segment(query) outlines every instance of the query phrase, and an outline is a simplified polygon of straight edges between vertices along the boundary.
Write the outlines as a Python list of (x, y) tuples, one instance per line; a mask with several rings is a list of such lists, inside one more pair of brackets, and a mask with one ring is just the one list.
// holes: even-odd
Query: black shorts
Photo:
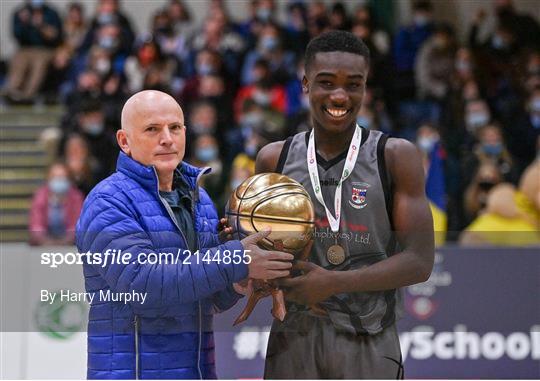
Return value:
[(380, 333), (373, 335), (358, 335), (346, 332), (338, 332), (328, 317), (320, 317), (314, 316), (309, 313), (289, 313), (284, 322), (274, 321), (269, 339), (266, 357), (264, 379), (403, 379), (404, 372), (398, 334), (395, 325), (386, 328)]

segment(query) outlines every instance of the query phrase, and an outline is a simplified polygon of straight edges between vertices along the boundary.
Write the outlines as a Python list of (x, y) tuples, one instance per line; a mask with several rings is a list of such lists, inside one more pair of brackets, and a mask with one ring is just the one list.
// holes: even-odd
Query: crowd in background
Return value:
[[(123, 9), (128, 4), (113, 0), (98, 0), (96, 9), (90, 9), (82, 2), (68, 4), (65, 9), (56, 9), (41, 0), (30, 0), (14, 12), (12, 19), (12, 31), (18, 47), (5, 76), (2, 94), (10, 103), (61, 102), (65, 107), (65, 113), (54, 139), (55, 155), (64, 162), (50, 169), (49, 179), (68, 178), (83, 196), (98, 182), (114, 170), (118, 149), (114, 134), (120, 126), (120, 109), (130, 95), (144, 89), (157, 89), (174, 95), (184, 110), (188, 136), (186, 161), (198, 166), (209, 166), (213, 169), (203, 182), (221, 212), (230, 191), (253, 173), (255, 157), (261, 146), (310, 128), (308, 97), (301, 92), (304, 49), (311, 38), (331, 29), (347, 30), (362, 39), (371, 50), (371, 65), (363, 107), (357, 117), (358, 124), (368, 129), (377, 129), (415, 142), (422, 153), (427, 174), (435, 151), (443, 163), (444, 207), (447, 217), (448, 240), (452, 240), (486, 210), (490, 189), (503, 182), (519, 186), (524, 170), (540, 156), (540, 25), (532, 16), (517, 12), (510, 0), (498, 0), (487, 4), (496, 15), (496, 26), (484, 41), (479, 32), (486, 20), (486, 10), (478, 11), (468, 29), (466, 41), (459, 41), (452, 25), (434, 22), (432, 3), (420, 0), (413, 3), (412, 24), (397, 26), (395, 34), (384, 29), (367, 3), (350, 10), (339, 1), (329, 5), (319, 1), (291, 1), (286, 4), (286, 22), (277, 21), (276, 2), (271, 0), (252, 0), (248, 2), (249, 18), (233, 22), (222, 0), (211, 1), (201, 26), (194, 22), (187, 2), (172, 0), (163, 8), (151, 10), (151, 29), (137, 34)], [(528, 200), (539, 214), (540, 200)]]

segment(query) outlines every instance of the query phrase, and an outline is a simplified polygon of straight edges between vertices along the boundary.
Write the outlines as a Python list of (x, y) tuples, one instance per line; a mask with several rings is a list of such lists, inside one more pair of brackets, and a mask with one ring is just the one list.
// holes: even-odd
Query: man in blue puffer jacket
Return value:
[[(117, 258), (104, 265), (94, 259), (100, 254), (88, 255), (84, 265), (86, 291), (95, 295), (90, 309), (88, 329), (88, 379), (125, 379), (148, 378), (185, 379), (216, 378), (212, 326), (212, 313), (230, 308), (248, 290), (237, 283), (247, 278), (272, 279), (288, 275), (293, 257), (286, 253), (262, 250), (255, 244), (268, 235), (269, 231), (258, 233), (239, 241), (220, 242), (217, 231), (218, 219), (214, 206), (206, 192), (197, 185), (199, 178), (210, 169), (198, 169), (182, 161), (185, 150), (185, 128), (182, 110), (173, 97), (158, 91), (144, 91), (131, 96), (122, 110), (122, 129), (117, 132), (117, 139), (121, 149), (115, 173), (97, 185), (87, 197), (77, 226), (76, 241), (79, 251), (87, 253), (118, 253)], [(148, 264), (150, 253), (173, 253), (168, 262)], [(191, 257), (183, 250), (200, 251), (201, 255)], [(180, 260), (176, 263), (170, 259), (179, 252)], [(126, 253), (132, 254), (130, 260), (117, 260), (125, 257)], [(203, 254), (208, 251), (210, 255), (203, 261)], [(125, 302), (130, 294), (132, 301)]]

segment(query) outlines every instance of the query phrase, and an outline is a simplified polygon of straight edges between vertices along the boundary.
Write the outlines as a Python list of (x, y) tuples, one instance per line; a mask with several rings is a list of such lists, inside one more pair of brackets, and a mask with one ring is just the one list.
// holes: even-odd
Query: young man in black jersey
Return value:
[[(428, 280), (432, 269), (434, 255), (433, 222), (424, 190), (424, 177), (420, 156), (414, 145), (406, 140), (391, 138), (377, 131), (370, 131), (357, 125), (356, 118), (362, 104), (369, 67), (369, 51), (363, 42), (349, 32), (331, 31), (312, 40), (306, 50), (303, 90), (309, 97), (313, 130), (266, 146), (259, 152), (256, 162), (256, 172), (281, 172), (302, 183), (311, 196), (316, 210), (316, 225), (313, 248), (308, 262), (298, 262), (295, 266), (303, 275), (278, 281), (287, 294), (288, 312), (284, 322), (274, 321), (267, 350), (265, 378), (315, 378), (403, 378), (403, 370), (398, 336), (395, 326), (399, 301), (398, 288)], [(326, 311), (321, 314), (306, 307), (318, 304)]]

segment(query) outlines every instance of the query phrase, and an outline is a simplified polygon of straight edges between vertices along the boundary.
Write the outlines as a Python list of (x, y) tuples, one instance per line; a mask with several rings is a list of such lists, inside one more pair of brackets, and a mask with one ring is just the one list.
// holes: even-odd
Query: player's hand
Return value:
[(292, 267), (291, 261), (294, 259), (294, 255), (285, 252), (277, 251), (264, 250), (259, 247), (257, 243), (267, 237), (270, 233), (271, 229), (269, 228), (251, 235), (241, 240), (244, 250), (249, 250), (251, 261), (248, 265), (249, 273), (248, 277), (255, 279), (273, 279), (288, 276)]
[(313, 263), (302, 261), (297, 261), (293, 266), (293, 270), (299, 270), (304, 274), (294, 278), (280, 279), (274, 282), (285, 290), (285, 299), (296, 303), (311, 306), (327, 299), (334, 294), (332, 282), (330, 278), (331, 272)]
[(221, 218), (219, 221), (218, 228), (217, 226), (219, 240), (222, 243), (229, 241), (233, 239), (232, 232), (233, 234), (233, 228), (229, 226), (226, 218)]

